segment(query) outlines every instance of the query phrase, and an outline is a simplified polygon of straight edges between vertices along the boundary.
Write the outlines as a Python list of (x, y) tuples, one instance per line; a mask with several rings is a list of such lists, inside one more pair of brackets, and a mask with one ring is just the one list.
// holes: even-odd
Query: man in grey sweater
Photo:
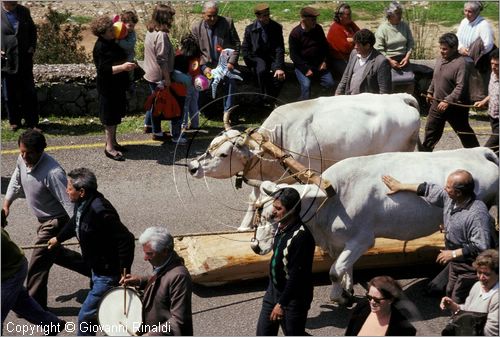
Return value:
[[(3, 209), (8, 217), (11, 205), (16, 198), (25, 197), (29, 207), (39, 222), (36, 245), (46, 245), (49, 239), (59, 233), (73, 213), (73, 206), (68, 197), (66, 190), (67, 181), (65, 172), (58, 162), (44, 151), (47, 145), (43, 134), (35, 130), (29, 129), (19, 136), (18, 143), (20, 152), (14, 172), (9, 183), (3, 204)], [(62, 247), (50, 251), (46, 248), (37, 248), (33, 250), (28, 270), (27, 287), (30, 295), (45, 309), (47, 308), (47, 287), (49, 271), (54, 263), (90, 277), (90, 270), (83, 260), (81, 254)]]
[(390, 188), (389, 194), (405, 191), (415, 192), (431, 204), (438, 207), (443, 208), (443, 218), (445, 237), (445, 248), (437, 257), (436, 262), (443, 265), (449, 264), (448, 282), (446, 288), (446, 295), (452, 298), (456, 303), (463, 303), (473, 285), (477, 280), (476, 272), (472, 264), (476, 256), (485, 250), (496, 246), (493, 232), (492, 219), (484, 202), (477, 199), (474, 190), (475, 184), (472, 175), (467, 170), (456, 170), (449, 175), (444, 188), (431, 183), (413, 184), (402, 183), (390, 176), (383, 176), (381, 180)]

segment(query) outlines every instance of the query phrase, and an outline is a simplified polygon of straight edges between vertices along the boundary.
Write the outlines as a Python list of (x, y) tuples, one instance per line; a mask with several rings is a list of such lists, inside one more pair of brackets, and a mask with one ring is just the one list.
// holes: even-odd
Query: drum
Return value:
[(142, 302), (138, 292), (134, 288), (115, 287), (106, 292), (101, 300), (98, 310), (98, 321), (103, 333), (109, 336), (134, 336), (140, 328), (143, 321)]

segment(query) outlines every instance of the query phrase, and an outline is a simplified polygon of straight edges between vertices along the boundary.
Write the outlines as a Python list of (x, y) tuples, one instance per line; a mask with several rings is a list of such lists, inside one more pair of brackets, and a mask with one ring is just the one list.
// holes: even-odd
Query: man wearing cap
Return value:
[(354, 34), (354, 50), (351, 52), (348, 63), (341, 80), (336, 90), (335, 95), (353, 95), (365, 92), (379, 94), (386, 94), (392, 92), (392, 84), (391, 67), (389, 62), (385, 56), (373, 48), (376, 40), (374, 35), (369, 29), (362, 29)]
[[(200, 48), (201, 53), (200, 62), (200, 66), (205, 76), (210, 77), (212, 69), (216, 68), (218, 64), (220, 53), (223, 49), (230, 48), (235, 51), (230, 58), (227, 66), (229, 71), (232, 71), (237, 64), (240, 50), (240, 40), (236, 30), (232, 19), (218, 15), (218, 4), (214, 1), (208, 1), (204, 3), (202, 11), (202, 19), (194, 24), (190, 29), (195, 38)], [(236, 89), (235, 79), (224, 78), (222, 82), (224, 89), (224, 111), (227, 111), (233, 104), (232, 93), (233, 95)], [(208, 91), (207, 91), (199, 97), (206, 100)], [(206, 104), (200, 104), (201, 107)]]
[(264, 3), (256, 5), (254, 9), (256, 20), (245, 28), (244, 38), (242, 45), (242, 52), (245, 64), (254, 71), (257, 78), (259, 87), (262, 94), (275, 98), (279, 95), (285, 79), (284, 64), (284, 43), (282, 26), (270, 18), (269, 4)]
[(305, 7), (300, 10), (301, 19), (300, 23), (291, 32), (289, 36), (289, 43), (290, 55), (295, 67), (295, 72), (301, 88), (300, 100), (310, 99), (311, 83), (312, 79), (319, 79), (322, 87), (330, 93), (334, 85), (334, 81), (331, 74), (327, 69), (326, 60), (328, 52), (328, 44), (322, 26), (316, 23), (317, 16), (319, 16), (319, 12), (315, 9), (311, 7)]

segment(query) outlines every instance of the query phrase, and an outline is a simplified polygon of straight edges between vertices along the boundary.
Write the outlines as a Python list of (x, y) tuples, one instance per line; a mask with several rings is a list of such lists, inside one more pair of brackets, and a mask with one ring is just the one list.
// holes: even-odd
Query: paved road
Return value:
[[(237, 228), (245, 210), (248, 187), (237, 191), (229, 180), (196, 180), (191, 178), (183, 166), (178, 165), (204, 151), (209, 141), (196, 138), (191, 147), (176, 148), (172, 143), (161, 144), (153, 143), (147, 135), (131, 134), (123, 137), (122, 144), (129, 144), (126, 162), (114, 162), (104, 156), (102, 137), (68, 137), (51, 139), (49, 152), (68, 170), (82, 166), (92, 168), (97, 176), (100, 190), (116, 207), (125, 223), (137, 237), (147, 226), (164, 224), (175, 234), (229, 230)], [(254, 335), (262, 298), (266, 285), (265, 279), (212, 288), (195, 287), (193, 298), (194, 330), (196, 335)], [(447, 316), (437, 308), (439, 298), (423, 297), (421, 292), (429, 276), (436, 272), (435, 266), (413, 268), (355, 272), (355, 295), (362, 296), (365, 292), (362, 285), (374, 275), (389, 274), (400, 280), (409, 299), (420, 309), (416, 325), (419, 335), (439, 335)], [(55, 265), (50, 275), (49, 286), (49, 308), (69, 322), (76, 322), (78, 310), (85, 296), (89, 280)], [(307, 331), (314, 335), (343, 335), (350, 313), (349, 309), (336, 307), (328, 302), (329, 284), (327, 274), (321, 274), (315, 278), (315, 294), (307, 325)], [(18, 200), (12, 205), (8, 229), (14, 241), (21, 245), (29, 245), (35, 236), (36, 223), (24, 200)], [(1, 170), (3, 195), (15, 164), (17, 143), (12, 142), (2, 144)], [(457, 137), (448, 128), (437, 149), (450, 149), (460, 147)], [(12, 323), (3, 332), (7, 335), (21, 335), (12, 328), (20, 329), (27, 323), (10, 313), (6, 321)], [(150, 267), (143, 261), (140, 249), (136, 246), (136, 259), (132, 270), (137, 273), (150, 272)], [(488, 122), (474, 121), (473, 126), (477, 132), (489, 132)], [(487, 137), (482, 135), (479, 142), (484, 143)], [(64, 335), (73, 335), (65, 331)]]

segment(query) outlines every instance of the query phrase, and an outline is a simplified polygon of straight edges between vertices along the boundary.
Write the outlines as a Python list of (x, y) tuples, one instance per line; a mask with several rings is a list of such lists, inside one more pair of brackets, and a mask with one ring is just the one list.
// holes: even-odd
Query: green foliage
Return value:
[(67, 20), (80, 24), (89, 24), (93, 19), (92, 17), (88, 16), (72, 16)]
[(85, 29), (78, 23), (70, 22), (71, 13), (67, 10), (63, 13), (56, 11), (49, 7), (45, 18), (45, 22), (37, 26), (38, 32), (38, 38), (37, 49), (34, 58), (35, 64), (58, 64), (81, 63), (86, 63), (90, 61), (86, 53), (84, 47), (78, 45), (83, 39), (81, 32)]

